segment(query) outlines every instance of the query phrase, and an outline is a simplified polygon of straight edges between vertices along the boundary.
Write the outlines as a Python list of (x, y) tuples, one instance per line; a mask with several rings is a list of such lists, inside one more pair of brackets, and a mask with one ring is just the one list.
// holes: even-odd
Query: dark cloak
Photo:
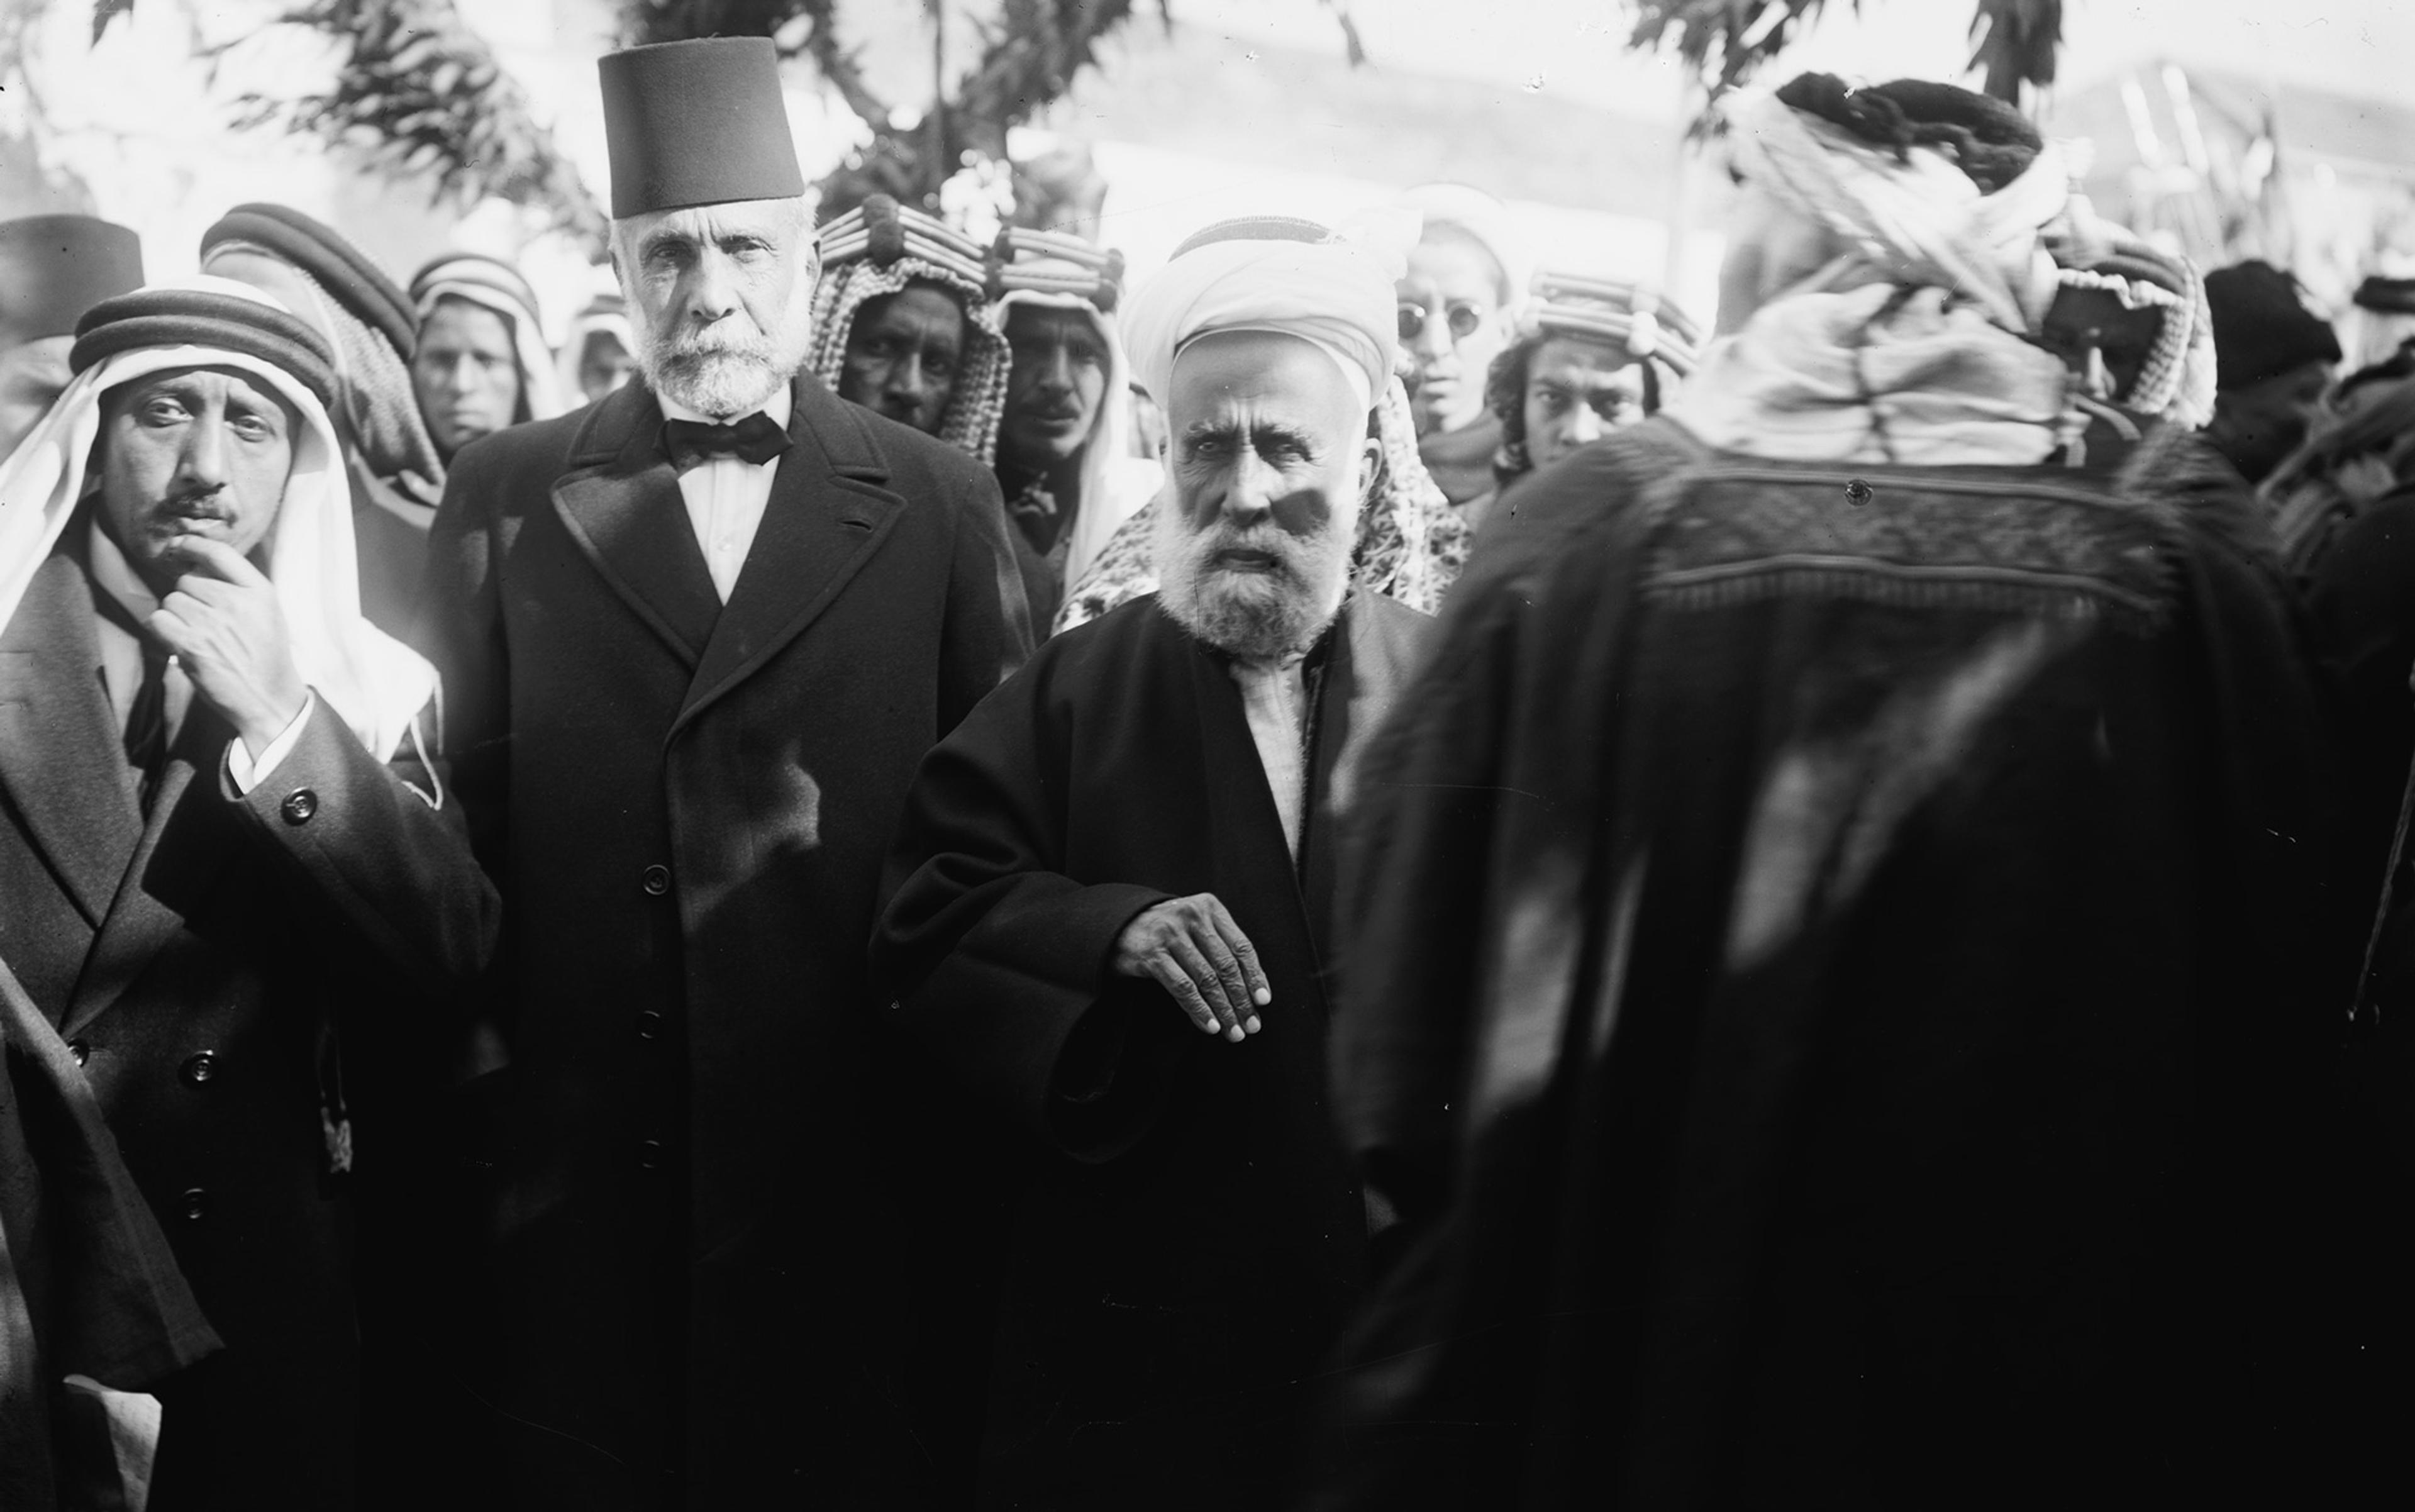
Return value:
[(2250, 1489), (2276, 1445), (2270, 1373), (2289, 1125), (2333, 1019), (2306, 991), (2317, 716), (2275, 590), (2197, 442), (2168, 432), (2105, 469), (1816, 469), (1709, 455), (1668, 422), (1647, 422), (1513, 489), (1439, 630), (1443, 650), (1371, 755), (1343, 909), (1337, 1109), (1371, 1189), (1402, 1214), (1336, 1396), (1319, 1507), (2178, 1505)]
[[(1427, 621), (1392, 600), (1358, 595), (1311, 660), (1307, 824), (1296, 869), (1225, 660), (1178, 627), (1149, 596), (1052, 640), (930, 754), (918, 778), (888, 873), (892, 893), (873, 951), (908, 1026), (986, 1107), (1028, 1134), (1004, 1251), (979, 1504), (986, 1507), (1266, 1506), (1282, 1485), (1312, 1375), (1362, 1282), (1364, 1214), (1326, 1108), (1328, 990), (1321, 946), (1334, 877), (1333, 834), (1365, 737), (1404, 678)], [(1112, 946), (1127, 921), (1157, 901), (1212, 891), (1257, 949), (1272, 992), (1262, 1032), (1238, 1045), (1203, 1036), (1156, 984), (1110, 975)]]

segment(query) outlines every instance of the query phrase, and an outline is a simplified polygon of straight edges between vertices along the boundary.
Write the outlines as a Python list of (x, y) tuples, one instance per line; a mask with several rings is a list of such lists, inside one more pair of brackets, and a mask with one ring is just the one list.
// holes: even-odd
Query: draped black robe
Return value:
[(2106, 470), (1812, 468), (1711, 455), (1660, 421), (1603, 442), (1511, 492), (1438, 630), (1444, 649), (1369, 756), (1342, 932), (1336, 1107), (1369, 1181), (1403, 1217), (1336, 1398), (1318, 1507), (2183, 1505), (2253, 1489), (2282, 1454), (2276, 1370), (2292, 1119), (2332, 1024), (2308, 949), (2318, 722), (2273, 581), (2195, 442), (2168, 435)]
[[(1365, 1236), (1360, 1193), (1334, 1139), (1325, 1100), (1328, 991), (1322, 943), (1334, 872), (1334, 816), (1348, 805), (1358, 749), (1406, 671), (1425, 618), (1388, 599), (1357, 596), (1307, 667), (1312, 702), (1305, 837), (1296, 868), (1226, 662), (1165, 618), (1152, 595), (1053, 640), (935, 749), (920, 772), (892, 860), (874, 957), (911, 1030), (997, 1115), (1036, 1139), (1017, 1170), (1004, 1253), (982, 1257), (1002, 1276), (978, 1505), (995, 1507), (1264, 1506), (1283, 1482), (1306, 1386), (1360, 1286)], [(1212, 891), (1255, 946), (1271, 987), (1262, 1032), (1238, 1045), (1203, 1035), (1157, 984), (1110, 975), (1112, 945), (1127, 921), (1160, 900)]]

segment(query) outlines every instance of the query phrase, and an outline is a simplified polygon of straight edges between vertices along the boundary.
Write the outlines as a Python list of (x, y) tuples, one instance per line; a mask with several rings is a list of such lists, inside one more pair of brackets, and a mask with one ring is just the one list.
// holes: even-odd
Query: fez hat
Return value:
[(188, 346), (240, 352), (264, 361), (292, 376), (325, 406), (332, 405), (336, 388), (333, 358), (326, 341), (314, 327), (268, 300), (200, 289), (169, 286), (138, 290), (97, 302), (77, 322), (68, 365), (78, 375), (115, 353), (142, 349)]
[(349, 313), (384, 337), (406, 359), (416, 345), (417, 312), (403, 290), (371, 259), (335, 230), (300, 212), (282, 205), (254, 202), (236, 206), (202, 233), (201, 251), (205, 263), (213, 248), (226, 242), (247, 242), (287, 261), (307, 273)]
[(2343, 352), (2329, 322), (2310, 309), (2298, 281), (2287, 272), (2262, 261), (2250, 260), (2207, 274), (2204, 280), (2216, 350), (2218, 387), (2228, 391), (2248, 386), (2311, 363), (2337, 363)]
[(701, 38), (634, 48), (605, 55), (597, 61), (608, 147), (612, 218), (707, 204), (801, 197), (804, 191), (781, 90), (775, 46), (767, 37)]
[(144, 282), (139, 236), (128, 228), (80, 214), (28, 217), (0, 223), (0, 339), (26, 341), (72, 334), (84, 311), (100, 300), (138, 288)]

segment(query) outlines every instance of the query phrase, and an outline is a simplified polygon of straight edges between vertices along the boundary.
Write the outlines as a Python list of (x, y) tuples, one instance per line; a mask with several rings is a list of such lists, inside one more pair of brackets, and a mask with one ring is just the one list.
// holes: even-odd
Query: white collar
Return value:
[[(732, 424), (743, 416), (736, 415), (722, 417), (711, 416), (679, 402), (667, 395), (657, 393), (656, 397), (665, 418), (713, 424)], [(785, 430), (792, 412), (791, 383), (784, 381), (758, 409)]]

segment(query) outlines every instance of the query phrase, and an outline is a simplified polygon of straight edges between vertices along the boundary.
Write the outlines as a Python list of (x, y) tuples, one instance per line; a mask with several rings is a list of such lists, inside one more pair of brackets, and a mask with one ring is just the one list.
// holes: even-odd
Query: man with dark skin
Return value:
[(522, 401), (523, 384), (516, 356), (512, 333), (502, 315), (457, 296), (441, 299), (422, 324), (411, 370), (415, 396), (432, 439), (446, 463), (467, 443), (512, 425)]
[(928, 281), (917, 280), (904, 289), (865, 302), (857, 311), (848, 340), (838, 387), (839, 397), (935, 437), (955, 391), (966, 341), (966, 313), (954, 294)]

